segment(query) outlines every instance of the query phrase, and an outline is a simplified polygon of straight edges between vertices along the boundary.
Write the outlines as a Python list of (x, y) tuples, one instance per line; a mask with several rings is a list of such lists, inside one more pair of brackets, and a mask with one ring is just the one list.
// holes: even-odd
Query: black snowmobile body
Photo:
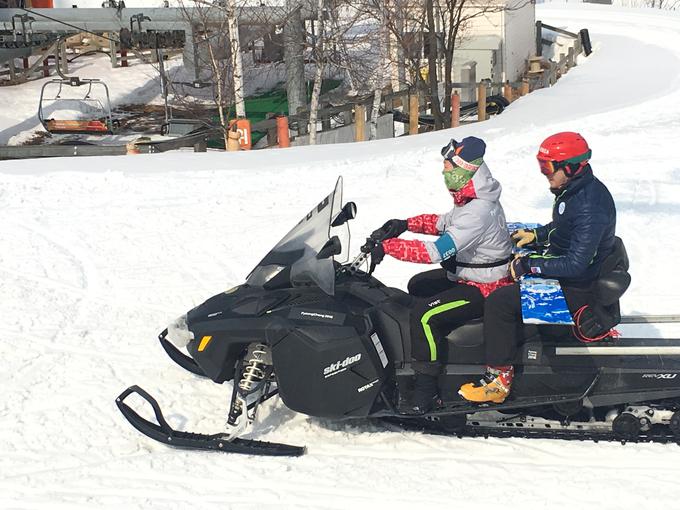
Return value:
[[(334, 192), (325, 199), (264, 258), (244, 284), (213, 297), (186, 313), (159, 336), (168, 354), (184, 368), (220, 383), (233, 380), (234, 388), (229, 424), (248, 419), (246, 414), (238, 416), (247, 407), (252, 422), (257, 405), (277, 391), (287, 408), (312, 416), (333, 419), (384, 417), (404, 425), (464, 433), (522, 430), (540, 431), (540, 436), (635, 440), (656, 435), (668, 441), (680, 436), (680, 340), (627, 338), (584, 344), (572, 335), (570, 327), (524, 325), (524, 343), (517, 353), (512, 394), (503, 404), (472, 404), (457, 394), (460, 385), (479, 379), (485, 366), (481, 318), (454, 329), (441, 344), (441, 359), (447, 361), (439, 382), (441, 404), (427, 416), (414, 417), (400, 414), (399, 405), (412, 389), (410, 314), (413, 298), (401, 290), (385, 286), (370, 274), (359, 269), (366, 256), (362, 254), (350, 264), (343, 265), (334, 260), (343, 248), (339, 237), (332, 234), (354, 216), (355, 206), (350, 203), (341, 208), (341, 179)], [(618, 314), (618, 299), (630, 283), (625, 249), (620, 241), (606, 275), (598, 284), (602, 305)], [(174, 432), (165, 424), (152, 430), (123, 402), (125, 394), (117, 402), (134, 426), (158, 440)], [(201, 438), (220, 438), (214, 443), (240, 445), (234, 434), (207, 436), (191, 435), (195, 444), (181, 444), (181, 438), (163, 442), (180, 446), (210, 448)], [(245, 449), (251, 453), (300, 454), (282, 450), (286, 445)], [(189, 355), (182, 354), (176, 345), (185, 347)]]

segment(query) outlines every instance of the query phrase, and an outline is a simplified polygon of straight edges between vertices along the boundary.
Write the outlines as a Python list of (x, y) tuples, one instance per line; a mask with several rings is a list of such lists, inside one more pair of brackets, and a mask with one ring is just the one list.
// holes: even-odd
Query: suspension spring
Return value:
[(251, 391), (256, 385), (264, 379), (266, 375), (264, 369), (267, 364), (266, 358), (268, 354), (268, 346), (259, 342), (251, 348), (248, 353), (249, 359), (245, 362), (241, 377), (238, 385), (241, 390), (245, 392)]

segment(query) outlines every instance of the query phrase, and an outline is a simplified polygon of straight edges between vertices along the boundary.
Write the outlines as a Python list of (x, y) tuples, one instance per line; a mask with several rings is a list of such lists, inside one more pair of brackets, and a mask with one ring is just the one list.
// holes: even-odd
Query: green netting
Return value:
[[(288, 104), (286, 91), (282, 83), (275, 88), (261, 95), (245, 98), (246, 118), (253, 124), (266, 119), (267, 113), (272, 113), (288, 115)], [(321, 93), (325, 93), (337, 87), (342, 83), (341, 80), (328, 79), (322, 81)], [(219, 138), (209, 140), (208, 146), (212, 148), (224, 148), (224, 140)], [(252, 136), (252, 141), (253, 145), (267, 134), (265, 132), (253, 131)], [(307, 101), (311, 100), (313, 82), (308, 80), (306, 84), (307, 90)], [(210, 118), (214, 124), (219, 124), (219, 116), (214, 116)], [(233, 107), (229, 112), (229, 118), (233, 118), (235, 114)]]

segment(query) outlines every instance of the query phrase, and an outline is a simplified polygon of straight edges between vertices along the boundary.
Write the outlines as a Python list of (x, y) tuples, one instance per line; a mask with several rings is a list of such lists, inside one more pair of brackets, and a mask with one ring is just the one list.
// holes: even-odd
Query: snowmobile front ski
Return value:
[[(137, 385), (128, 388), (116, 398), (116, 405), (132, 426), (146, 436), (170, 446), (184, 449), (199, 450), (212, 450), (250, 455), (275, 456), (302, 456), (305, 452), (305, 447), (236, 438), (232, 438), (222, 433), (208, 435), (174, 430), (166, 421), (158, 403), (151, 395)], [(143, 418), (123, 401), (132, 393), (136, 393), (152, 406), (158, 425)]]

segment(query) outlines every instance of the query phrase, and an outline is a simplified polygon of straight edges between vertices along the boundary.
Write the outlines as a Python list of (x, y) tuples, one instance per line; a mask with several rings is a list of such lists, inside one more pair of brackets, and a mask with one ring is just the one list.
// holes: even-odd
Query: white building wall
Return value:
[[(482, 14), (470, 20), (470, 24), (464, 32), (463, 39), (468, 39), (477, 36), (494, 35), (501, 36), (503, 21), (503, 11)], [(473, 9), (469, 9), (471, 13), (475, 13)]]
[[(499, 4), (499, 8), (505, 6), (513, 10), (503, 10), (485, 13), (472, 19), (462, 38), (461, 45), (473, 49), (476, 38), (492, 35), (499, 37), (502, 45), (499, 66), (502, 70), (500, 76), (494, 77), (497, 81), (504, 80), (516, 81), (520, 78), (526, 67), (526, 59), (535, 54), (535, 5), (527, 0), (508, 0)], [(470, 7), (469, 12), (474, 14), (474, 8)], [(478, 79), (482, 79), (486, 76), (478, 76)]]
[(519, 9), (505, 12), (505, 32), (504, 39), (505, 43), (504, 58), (505, 62), (504, 67), (506, 74), (506, 79), (512, 81), (518, 80), (526, 68), (526, 60), (530, 57), (536, 55), (535, 4), (528, 2)]

